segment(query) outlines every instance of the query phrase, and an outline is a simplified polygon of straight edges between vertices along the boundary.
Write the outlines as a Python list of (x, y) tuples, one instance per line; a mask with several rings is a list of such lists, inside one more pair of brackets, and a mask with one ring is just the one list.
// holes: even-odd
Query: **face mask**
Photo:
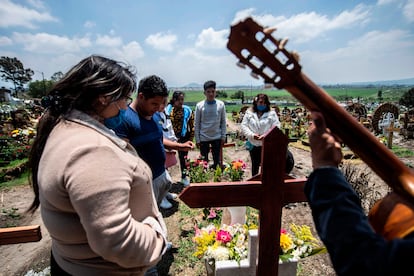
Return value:
[(266, 110), (266, 106), (264, 105), (257, 105), (257, 110), (261, 112), (265, 111)]
[(126, 112), (126, 110), (124, 109), (120, 109), (118, 115), (114, 116), (115, 117), (106, 118), (104, 121), (105, 126), (111, 129), (115, 129), (116, 128), (122, 123), (124, 116)]

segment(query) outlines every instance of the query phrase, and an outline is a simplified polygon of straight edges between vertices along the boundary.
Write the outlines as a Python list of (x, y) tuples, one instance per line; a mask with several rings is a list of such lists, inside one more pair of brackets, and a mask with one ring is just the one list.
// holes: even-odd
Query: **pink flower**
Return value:
[(201, 232), (200, 228), (196, 225), (195, 226), (195, 236), (199, 236), (201, 233)]
[(282, 228), (281, 227), (280, 233), (283, 234), (287, 234), (287, 230)]
[(216, 240), (219, 241), (223, 242), (224, 243), (230, 242), (232, 238), (230, 233), (224, 230), (219, 230), (216, 235)]
[(211, 207), (210, 212), (207, 218), (210, 219), (215, 218), (217, 215), (215, 211), (216, 210), (212, 208)]

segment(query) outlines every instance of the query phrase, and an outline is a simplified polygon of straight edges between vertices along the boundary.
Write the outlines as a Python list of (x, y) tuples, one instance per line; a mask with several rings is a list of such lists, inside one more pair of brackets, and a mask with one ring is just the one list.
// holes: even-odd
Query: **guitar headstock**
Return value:
[(243, 67), (246, 65), (251, 68), (253, 77), (261, 76), (264, 80), (265, 84), (271, 84), (281, 89), (293, 83), (296, 76), (300, 74), (301, 68), (298, 62), (298, 58), (297, 54), (288, 52), (284, 47), (287, 40), (276, 40), (271, 34), (275, 29), (265, 29), (249, 17), (233, 26), (232, 25), (227, 48), (239, 58), (239, 66)]

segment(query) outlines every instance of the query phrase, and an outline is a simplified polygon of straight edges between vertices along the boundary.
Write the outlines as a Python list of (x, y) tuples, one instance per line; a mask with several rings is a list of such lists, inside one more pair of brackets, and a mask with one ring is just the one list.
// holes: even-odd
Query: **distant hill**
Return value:
[(351, 84), (358, 85), (368, 85), (370, 84), (376, 86), (391, 86), (395, 85), (410, 86), (414, 86), (414, 78), (406, 78), (408, 79), (392, 80), (381, 81), (371, 82), (361, 82), (353, 83)]
[[(409, 86), (407, 87), (414, 86), (414, 78), (406, 78), (408, 79), (392, 80), (379, 81), (367, 82), (355, 82), (335, 84), (327, 84), (329, 83), (321, 84), (317, 84), (323, 87), (341, 87), (346, 86), (351, 87), (349, 86), (356, 87), (361, 86), (365, 87), (369, 86), (373, 87), (390, 86)], [(216, 88), (221, 89), (243, 89), (241, 90), (252, 89), (257, 90), (263, 88), (263, 85), (256, 86), (246, 85), (235, 85), (229, 86), (231, 85), (225, 86), (220, 85)], [(203, 84), (193, 83), (188, 84), (177, 88), (178, 89), (180, 88), (186, 90), (203, 90)]]

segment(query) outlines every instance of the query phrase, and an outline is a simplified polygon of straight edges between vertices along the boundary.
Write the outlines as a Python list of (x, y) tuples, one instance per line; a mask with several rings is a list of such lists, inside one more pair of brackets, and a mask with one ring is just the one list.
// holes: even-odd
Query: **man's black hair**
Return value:
[(206, 90), (210, 88), (214, 88), (215, 90), (216, 86), (216, 82), (212, 80), (208, 80), (210, 81), (206, 81), (204, 84), (204, 90)]
[(151, 98), (158, 97), (156, 96), (168, 97), (169, 93), (167, 86), (164, 80), (159, 77), (155, 75), (151, 75), (142, 79), (139, 83), (138, 88), (138, 93), (143, 93), (143, 94), (146, 99)]

